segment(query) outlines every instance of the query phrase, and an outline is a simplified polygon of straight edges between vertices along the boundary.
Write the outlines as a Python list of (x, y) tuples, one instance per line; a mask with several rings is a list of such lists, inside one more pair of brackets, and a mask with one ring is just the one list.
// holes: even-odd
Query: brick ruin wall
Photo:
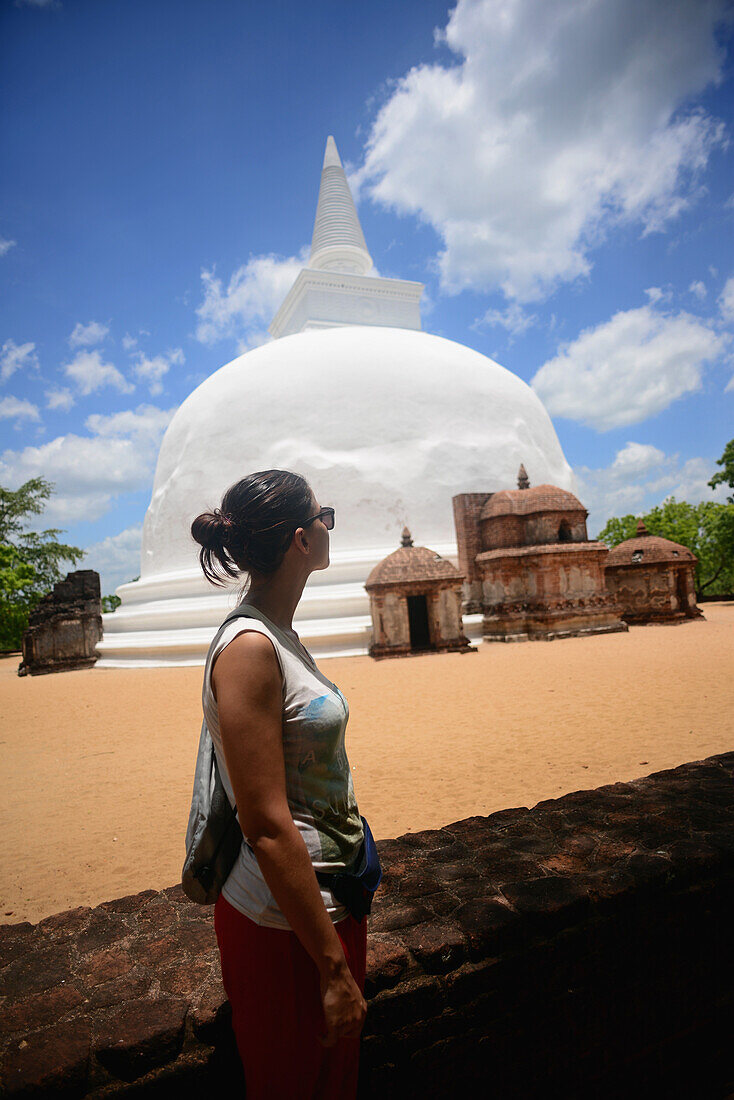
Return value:
[[(734, 891), (734, 751), (636, 780), (583, 791), (379, 843), (385, 879), (375, 901), (368, 940), (367, 1019), (363, 1035), (359, 1096), (384, 1100), (490, 1094), (505, 1098), (726, 1097), (734, 1087), (734, 1060), (729, 1034), (734, 998), (734, 937), (730, 926)], [(31, 1097), (198, 1097), (222, 1087), (241, 1096), (242, 1083), (221, 983), (211, 910), (189, 903), (177, 886), (58, 914), (39, 923), (0, 926), (0, 1015), (2, 1095)]]
[(97, 660), (97, 645), (103, 634), (101, 611), (100, 578), (98, 572), (91, 570), (79, 570), (67, 574), (64, 580), (55, 584), (51, 592), (44, 596), (29, 617), (29, 624), (22, 641), (23, 657), (18, 675), (39, 674), (91, 667)]
[(663, 563), (653, 563), (649, 565), (639, 564), (620, 566), (607, 566), (605, 573), (606, 586), (620, 606), (625, 620), (632, 623), (662, 620), (678, 615), (696, 615), (695, 577), (693, 567), (683, 568)]
[(482, 550), (479, 518), (482, 508), (492, 493), (463, 493), (453, 497), (452, 502), (457, 543), (458, 569), (465, 576), (464, 587), (464, 596), (466, 603), (465, 613), (481, 612), (481, 577), (475, 563), (476, 555)]

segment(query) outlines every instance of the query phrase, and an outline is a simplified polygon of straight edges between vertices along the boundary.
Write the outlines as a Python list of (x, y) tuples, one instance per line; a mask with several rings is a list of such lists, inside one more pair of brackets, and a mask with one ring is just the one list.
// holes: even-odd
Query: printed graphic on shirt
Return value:
[(330, 692), (312, 699), (298, 710), (298, 723), (285, 723), (284, 745), (288, 799), (296, 817), (300, 816), (299, 811), (310, 818), (318, 834), (321, 849), (320, 862), (346, 865), (350, 863), (361, 841), (362, 827), (357, 807), (345, 745), (345, 732), (349, 708), (340, 692), (337, 698)]

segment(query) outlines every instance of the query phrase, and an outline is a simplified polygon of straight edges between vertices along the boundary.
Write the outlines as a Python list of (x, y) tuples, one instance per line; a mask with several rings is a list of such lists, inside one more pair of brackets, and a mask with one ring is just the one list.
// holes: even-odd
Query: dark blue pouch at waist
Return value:
[(366, 819), (362, 817), (364, 839), (353, 870), (333, 873), (316, 872), (317, 881), (330, 889), (336, 899), (349, 909), (350, 913), (359, 923), (371, 910), (372, 899), (381, 881), (382, 871), (375, 842)]

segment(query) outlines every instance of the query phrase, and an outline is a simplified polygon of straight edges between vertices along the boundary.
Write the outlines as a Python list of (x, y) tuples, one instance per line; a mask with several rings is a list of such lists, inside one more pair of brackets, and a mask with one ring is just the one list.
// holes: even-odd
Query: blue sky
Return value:
[(641, 511), (671, 494), (695, 501), (713, 496), (705, 484), (734, 429), (734, 113), (731, 5), (710, 0), (493, 0), (348, 4), (332, 2), (250, 4), (228, 0), (0, 0), (3, 171), (0, 181), (0, 483), (12, 487), (39, 473), (58, 487), (46, 517), (89, 553), (85, 565), (100, 569), (105, 592), (136, 574), (140, 533), (162, 434), (173, 411), (200, 381), (240, 351), (259, 344), (310, 243), (325, 138), (333, 132), (351, 179), (368, 245), (381, 274), (425, 282), (424, 328), (477, 348), (532, 384), (550, 412), (596, 534), (608, 515)]

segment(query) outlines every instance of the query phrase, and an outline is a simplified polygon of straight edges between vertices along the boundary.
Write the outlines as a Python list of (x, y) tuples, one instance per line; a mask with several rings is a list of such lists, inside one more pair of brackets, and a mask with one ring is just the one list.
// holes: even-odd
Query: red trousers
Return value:
[[(359, 1055), (359, 1039), (343, 1040), (326, 1049), (318, 1039), (325, 1033), (318, 969), (294, 932), (260, 926), (239, 912), (220, 894), (215, 905), (214, 923), (220, 953), (223, 984), (232, 1009), (232, 1022), (245, 1076), (248, 1100), (352, 1100), (356, 1095)], [(348, 966), (360, 990), (364, 991), (367, 921), (357, 922), (351, 915), (334, 925), (343, 947)]]

